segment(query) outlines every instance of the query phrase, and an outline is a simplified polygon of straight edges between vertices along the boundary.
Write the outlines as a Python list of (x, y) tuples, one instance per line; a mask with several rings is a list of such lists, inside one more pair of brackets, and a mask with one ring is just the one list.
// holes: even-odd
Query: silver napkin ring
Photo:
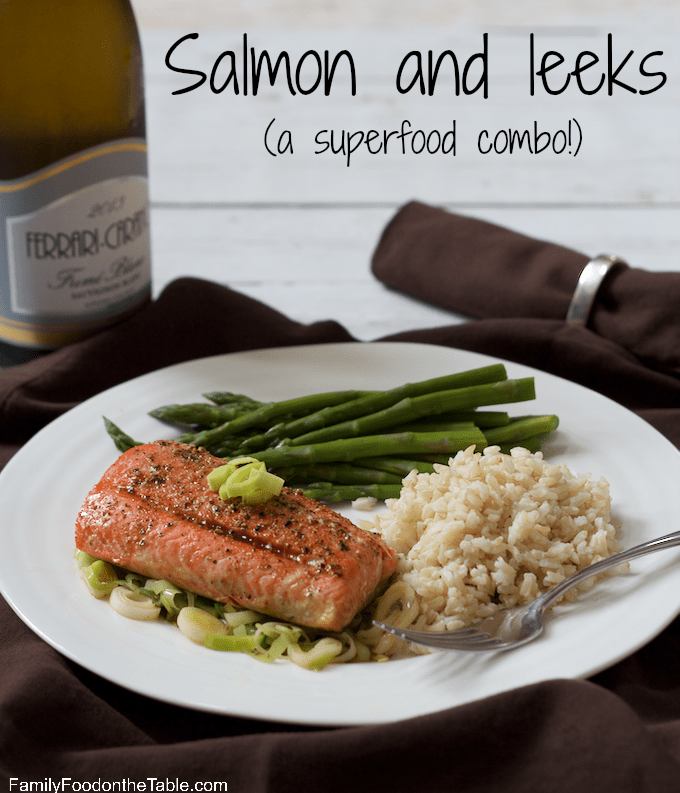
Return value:
[(604, 279), (614, 265), (621, 264), (627, 266), (627, 262), (618, 256), (610, 254), (600, 254), (586, 264), (581, 272), (565, 318), (568, 323), (585, 326), (588, 321), (597, 293)]

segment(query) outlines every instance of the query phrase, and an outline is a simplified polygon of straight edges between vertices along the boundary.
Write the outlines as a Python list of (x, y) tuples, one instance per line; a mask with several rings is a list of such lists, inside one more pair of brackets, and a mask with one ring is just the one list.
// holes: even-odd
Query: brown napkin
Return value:
[[(590, 257), (557, 245), (528, 237), (484, 221), (453, 214), (418, 202), (411, 202), (401, 209), (386, 228), (374, 254), (372, 268), (376, 277), (390, 287), (471, 317), (484, 318), (529, 318), (564, 319), (580, 273)], [(647, 366), (671, 374), (680, 375), (680, 273), (654, 273), (620, 265), (611, 270), (600, 289), (588, 325), (595, 333), (631, 352)], [(597, 250), (592, 255), (619, 252)]]
[(116, 384), (175, 363), (211, 355), (251, 349), (353, 340), (350, 334), (334, 321), (320, 322), (308, 327), (292, 321), (278, 312), (241, 294), (197, 279), (186, 278), (170, 283), (156, 302), (151, 303), (127, 320), (85, 341), (59, 350), (26, 364), (0, 372), (0, 468), (4, 465), (11, 455), (37, 431), (59, 415), (84, 400)]
[[(199, 713), (147, 699), (103, 680), (64, 658), (35, 634), (0, 599), (0, 787), (2, 791), (29, 789), (27, 785), (70, 778), (73, 790), (143, 790), (191, 790), (196, 782), (221, 783), (237, 793), (281, 793), (317, 785), (330, 793), (345, 791), (519, 793), (548, 790), (552, 793), (677, 793), (680, 775), (680, 623), (676, 621), (649, 645), (589, 681), (558, 680), (537, 684), (421, 718), (372, 727), (315, 729)], [(159, 299), (128, 320), (91, 339), (16, 368), (0, 372), (0, 457), (3, 462), (42, 426), (72, 406), (110, 386), (159, 367), (201, 356), (258, 347), (350, 341), (350, 335), (334, 321), (305, 326), (222, 286), (184, 278), (168, 286)], [(680, 443), (680, 385), (675, 377), (647, 369), (632, 353), (584, 328), (567, 328), (560, 319), (517, 319), (499, 318), (404, 334), (394, 337), (464, 348), (534, 364), (616, 395)]]

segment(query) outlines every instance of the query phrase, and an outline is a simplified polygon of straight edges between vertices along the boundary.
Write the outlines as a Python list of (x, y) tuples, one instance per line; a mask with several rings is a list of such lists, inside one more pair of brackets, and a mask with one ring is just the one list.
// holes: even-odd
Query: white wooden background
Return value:
[[(652, 270), (680, 270), (680, 56), (677, 45), (680, 28), (680, 4), (675, 0), (555, 0), (278, 0), (132, 0), (142, 35), (146, 80), (155, 294), (179, 275), (195, 275), (224, 283), (306, 323), (333, 317), (359, 339), (370, 340), (391, 332), (457, 321), (455, 316), (388, 291), (370, 274), (370, 259), (382, 229), (399, 206), (412, 198), (487, 220), (594, 255), (615, 252), (636, 266)], [(263, 87), (257, 97), (211, 92), (207, 86), (178, 96), (172, 93), (196, 80), (169, 70), (164, 57), (174, 42), (190, 32), (200, 36), (177, 49), (174, 63), (209, 73), (217, 56), (226, 49), (240, 53), (245, 32), (250, 45), (274, 55), (286, 49), (295, 63), (306, 50), (352, 51), (357, 71), (357, 94), (351, 97), (347, 80), (335, 82), (331, 95), (290, 96), (282, 83)], [(606, 64), (608, 32), (613, 34), (615, 61), (634, 51), (621, 77), (641, 89), (653, 86), (637, 72), (641, 57), (662, 50), (647, 68), (667, 72), (668, 83), (647, 97), (621, 90), (586, 97), (572, 86), (560, 96), (528, 95), (528, 39), (532, 31), (541, 50), (556, 49), (573, 62), (578, 51), (593, 50)], [(454, 50), (463, 60), (480, 49), (484, 31), (489, 34), (489, 96), (455, 96), (452, 83), (442, 78), (433, 97), (398, 93), (394, 82), (399, 62), (410, 50)], [(445, 131), (457, 123), (457, 156), (356, 152), (348, 168), (342, 155), (315, 154), (314, 134), (320, 130), (395, 130), (407, 118), (416, 129)], [(478, 132), (538, 126), (555, 132), (575, 117), (583, 129), (583, 144), (578, 156), (546, 154), (481, 155), (475, 148)], [(273, 118), (277, 134), (289, 129), (294, 153), (271, 157), (263, 146), (263, 134)]]

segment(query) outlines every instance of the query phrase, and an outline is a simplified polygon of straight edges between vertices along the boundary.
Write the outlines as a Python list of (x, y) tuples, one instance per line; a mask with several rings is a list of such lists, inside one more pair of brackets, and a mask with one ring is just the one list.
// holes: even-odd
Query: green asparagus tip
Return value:
[(142, 442), (135, 440), (106, 417), (104, 416), (103, 418), (107, 432), (113, 441), (116, 447), (120, 452), (124, 452), (134, 447), (142, 444)]

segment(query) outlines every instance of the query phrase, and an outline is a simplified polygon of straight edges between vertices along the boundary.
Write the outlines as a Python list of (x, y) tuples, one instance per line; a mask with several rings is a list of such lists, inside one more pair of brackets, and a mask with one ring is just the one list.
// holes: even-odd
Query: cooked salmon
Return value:
[(171, 441), (160, 441), (131, 448), (115, 461), (85, 499), (77, 517), (75, 539), (77, 548), (101, 559), (149, 577), (166, 579), (178, 586), (220, 602), (247, 607), (285, 621), (332, 631), (341, 631), (393, 573), (397, 562), (394, 553), (380, 538), (355, 526), (349, 519), (287, 487), (263, 505), (247, 506), (236, 500), (224, 501), (207, 486), (206, 474), (225, 462), (200, 448)]

